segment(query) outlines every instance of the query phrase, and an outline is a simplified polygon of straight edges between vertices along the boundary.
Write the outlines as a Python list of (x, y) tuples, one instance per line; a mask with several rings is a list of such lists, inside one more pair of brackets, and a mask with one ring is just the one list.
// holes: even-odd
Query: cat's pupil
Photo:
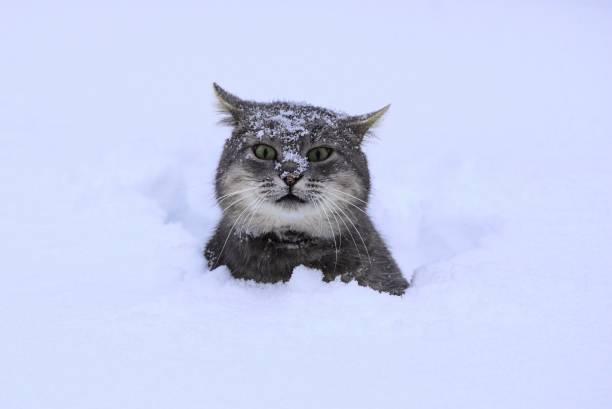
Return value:
[(314, 162), (324, 161), (328, 159), (332, 151), (330, 148), (324, 147), (317, 147), (319, 148), (314, 148), (309, 151), (307, 155), (309, 161)]

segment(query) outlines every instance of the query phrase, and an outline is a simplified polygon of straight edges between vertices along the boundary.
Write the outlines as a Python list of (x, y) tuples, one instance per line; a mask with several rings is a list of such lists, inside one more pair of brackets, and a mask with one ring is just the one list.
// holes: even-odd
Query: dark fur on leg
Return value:
[(213, 269), (220, 265), (226, 265), (234, 277), (264, 283), (287, 282), (291, 277), (292, 271), (296, 266), (301, 265), (321, 270), (323, 274), (323, 281), (332, 282), (339, 276), (344, 283), (354, 278), (359, 285), (366, 286), (381, 292), (397, 295), (402, 295), (409, 285), (370, 221), (362, 216), (359, 228), (363, 237), (366, 247), (359, 241), (354, 242), (347, 233), (336, 243), (337, 253), (332, 240), (324, 240), (307, 237), (293, 242), (282, 241), (282, 238), (274, 234), (257, 237), (235, 235), (228, 232), (231, 227), (227, 221), (222, 220), (213, 236), (207, 245), (204, 253), (208, 261), (209, 268)]

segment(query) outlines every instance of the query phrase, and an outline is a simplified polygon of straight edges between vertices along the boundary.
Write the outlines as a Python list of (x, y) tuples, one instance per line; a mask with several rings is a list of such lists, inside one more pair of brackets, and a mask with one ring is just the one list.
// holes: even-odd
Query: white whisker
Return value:
[(348, 204), (354, 207), (360, 211), (364, 214), (369, 217), (365, 210), (364, 210), (350, 201), (339, 196), (331, 192), (327, 192), (327, 193), (335, 198)]
[[(346, 217), (349, 222), (353, 227), (359, 236), (365, 250), (370, 264), (372, 264), (368, 249), (363, 238), (361, 234), (355, 225), (352, 221), (340, 206), (337, 206), (338, 210), (340, 210)], [(350, 202), (346, 201), (347, 203), (351, 204)]]
[[(338, 238), (339, 244), (338, 250), (340, 250), (342, 246), (342, 231), (340, 227), (340, 225), (336, 216), (336, 212), (331, 208), (327, 206), (326, 205), (327, 210), (329, 210), (336, 222), (338, 228), (339, 240)], [(324, 204), (330, 202), (327, 200), (323, 200), (323, 202)]]
[(333, 227), (325, 209), (322, 202), (318, 202), (321, 204), (321, 208), (325, 214), (326, 217), (331, 231), (334, 243), (335, 261), (334, 268), (334, 272), (335, 274), (337, 264), (338, 256), (338, 248), (336, 242), (335, 233), (334, 235)]
[(252, 187), (250, 188), (232, 192), (229, 193), (219, 197), (218, 199), (217, 197), (217, 201), (219, 204), (226, 199), (232, 196), (249, 191), (251, 191), (259, 188), (261, 186), (255, 186), (257, 187)]
[(360, 202), (361, 202), (367, 206), (368, 204), (367, 202), (363, 200), (345, 192), (334, 188), (330, 186), (326, 186), (326, 189), (329, 189), (335, 191), (335, 192), (343, 194), (352, 198)]
[(323, 221), (321, 212), (320, 207), (320, 206), (316, 200), (316, 199), (313, 194), (309, 193), (308, 192), (308, 197), (309, 197), (312, 204), (314, 205), (318, 212), (320, 217), (319, 218), (320, 223), (319, 230), (319, 234), (321, 235), (323, 230), (323, 226), (322, 221)]
[(238, 203), (239, 203), (245, 200), (249, 199), (249, 197), (242, 197), (232, 203), (228, 206), (224, 208), (222, 208), (223, 212), (225, 212)]
[[(361, 253), (352, 233), (349, 227), (344, 219), (340, 213), (337, 214), (340, 218), (340, 219), (346, 228), (346, 229), (354, 244), (357, 252), (360, 258), (361, 258)], [(331, 205), (336, 207), (339, 211), (343, 210), (336, 204), (331, 200), (327, 199)], [(343, 217), (348, 218), (346, 215)]]
[(247, 221), (247, 223), (245, 223), (246, 228), (245, 231), (250, 230), (253, 217), (261, 207), (266, 199), (270, 196), (267, 193), (265, 196), (260, 199), (259, 198), (257, 203), (256, 201), (256, 206), (257, 207), (253, 208)]
[(259, 199), (254, 202), (249, 205), (250, 206), (245, 207), (236, 219), (232, 225), (227, 235), (223, 245), (219, 254), (217, 257), (217, 260), (213, 269), (217, 266), (221, 259), (221, 257), (229, 239), (231, 234), (233, 231), (236, 225), (240, 220), (243, 215), (248, 210), (253, 206), (258, 203)]

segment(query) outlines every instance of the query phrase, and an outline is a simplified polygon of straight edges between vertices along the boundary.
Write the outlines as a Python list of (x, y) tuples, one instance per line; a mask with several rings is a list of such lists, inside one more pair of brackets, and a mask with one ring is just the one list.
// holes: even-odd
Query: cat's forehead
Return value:
[(304, 104), (279, 102), (268, 104), (256, 104), (249, 107), (244, 114), (244, 125), (259, 138), (267, 137), (273, 139), (278, 139), (283, 142), (296, 142), (302, 138), (310, 137), (325, 128), (337, 129), (341, 120), (345, 115), (326, 109)]

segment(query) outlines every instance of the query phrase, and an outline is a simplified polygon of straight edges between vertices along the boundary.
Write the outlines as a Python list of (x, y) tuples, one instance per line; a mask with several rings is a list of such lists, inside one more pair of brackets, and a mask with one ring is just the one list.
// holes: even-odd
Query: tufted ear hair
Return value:
[(380, 119), (387, 112), (390, 107), (390, 103), (382, 108), (376, 111), (369, 113), (361, 115), (353, 116), (349, 117), (344, 120), (346, 126), (352, 130), (356, 137), (356, 142), (361, 143), (364, 137), (368, 132)]
[(213, 83), (213, 87), (218, 104), (219, 110), (222, 113), (227, 115), (220, 121), (223, 123), (234, 126), (237, 124), (242, 115), (244, 109), (247, 104), (247, 102), (226, 91), (216, 83)]

